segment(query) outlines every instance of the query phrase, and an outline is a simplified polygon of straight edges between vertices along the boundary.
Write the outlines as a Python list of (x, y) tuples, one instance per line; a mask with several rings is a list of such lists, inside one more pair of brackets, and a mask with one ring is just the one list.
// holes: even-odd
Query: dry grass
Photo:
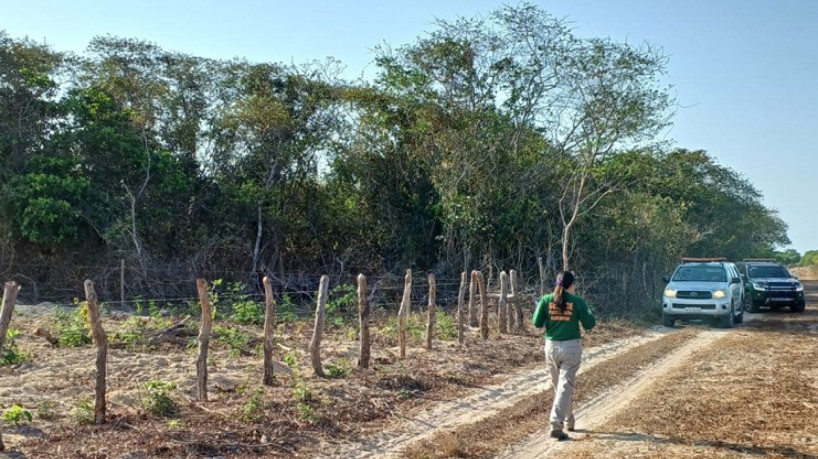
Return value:
[[(404, 455), (409, 458), (435, 458), (458, 457), (485, 458), (494, 456), (507, 445), (518, 442), (529, 435), (546, 428), (548, 415), (553, 399), (553, 390), (548, 390), (540, 393), (530, 399), (522, 401), (482, 421), (462, 426), (455, 431), (443, 432), (430, 438), (409, 446)], [(580, 404), (591, 399), (627, 379), (646, 366), (690, 340), (698, 332), (694, 329), (687, 329), (666, 336), (649, 344), (636, 347), (615, 358), (600, 363), (579, 375), (574, 399), (576, 404)]]
[(818, 281), (818, 266), (814, 266), (796, 267), (789, 270), (794, 274), (800, 278), (798, 279), (809, 281)]
[(644, 457), (731, 457), (756, 456), (818, 458), (818, 371), (814, 366), (818, 353), (818, 311), (808, 308), (804, 315), (784, 312), (766, 314), (720, 340), (717, 348), (702, 349), (689, 360), (690, 364), (666, 375), (657, 382), (652, 391), (641, 397), (598, 429), (595, 435), (600, 441), (590, 442), (569, 451), (573, 457), (616, 457), (637, 455)]
[[(11, 324), (22, 331), (19, 346), (32, 354), (34, 360), (21, 366), (0, 368), (0, 409), (18, 402), (36, 414), (33, 424), (19, 428), (3, 427), (4, 439), (8, 448), (27, 457), (84, 457), (174, 457), (227, 456), (232, 458), (251, 457), (311, 457), (315, 446), (340, 440), (363, 441), (362, 432), (376, 428), (383, 429), (418, 410), (468, 392), (473, 386), (502, 382), (504, 374), (540, 364), (542, 336), (532, 331), (519, 335), (493, 335), (483, 342), (474, 330), (468, 333), (466, 344), (459, 348), (454, 341), (436, 341), (434, 350), (421, 349), (421, 339), (411, 340), (406, 360), (400, 361), (386, 323), (373, 324), (373, 361), (371, 370), (355, 369), (358, 343), (349, 326), (333, 326), (328, 329), (322, 347), (322, 362), (347, 368), (348, 372), (332, 379), (313, 378), (306, 352), (311, 333), (309, 322), (293, 323), (279, 329), (276, 387), (261, 387), (260, 328), (238, 327), (250, 339), (238, 349), (214, 341), (209, 363), (211, 402), (199, 403), (193, 400), (195, 381), (195, 350), (181, 345), (146, 346), (139, 340), (109, 351), (108, 385), (109, 397), (108, 424), (100, 426), (77, 423), (76, 409), (93, 396), (93, 347), (56, 348), (30, 334), (38, 327), (49, 327), (51, 317), (16, 316)], [(147, 380), (174, 381), (180, 388), (173, 396), (179, 407), (177, 418), (169, 419), (152, 416), (141, 406), (142, 387)], [(596, 345), (639, 333), (640, 329), (623, 322), (603, 324), (588, 339), (588, 345)], [(286, 352), (298, 358), (298, 377), (290, 374), (283, 362)], [(125, 326), (125, 319), (103, 318), (109, 334)], [(43, 401), (54, 404), (49, 416), (37, 416), (36, 409)]]

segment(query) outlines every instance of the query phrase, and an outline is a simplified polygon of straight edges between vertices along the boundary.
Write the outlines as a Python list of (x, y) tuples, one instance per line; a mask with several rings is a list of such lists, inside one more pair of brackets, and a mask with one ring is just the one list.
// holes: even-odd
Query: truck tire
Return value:
[(734, 311), (731, 306), (731, 308), (728, 314), (718, 320), (718, 324), (720, 328), (724, 328), (728, 329), (733, 327), (735, 323)]
[(749, 295), (745, 295), (743, 299), (743, 303), (744, 309), (746, 312), (755, 313), (759, 312), (759, 307), (754, 303), (752, 299)]
[(676, 320), (671, 316), (666, 314), (662, 314), (662, 322), (663, 326), (667, 327), (672, 328), (675, 326), (675, 322)]
[(805, 302), (801, 302), (790, 306), (790, 310), (795, 313), (803, 313), (805, 310), (805, 306), (806, 306)]

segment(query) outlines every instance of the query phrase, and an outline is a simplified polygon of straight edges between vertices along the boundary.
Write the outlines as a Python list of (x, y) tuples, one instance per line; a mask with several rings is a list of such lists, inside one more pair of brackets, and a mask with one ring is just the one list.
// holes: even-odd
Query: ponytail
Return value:
[(567, 302), (565, 296), (565, 290), (569, 289), (573, 285), (575, 278), (573, 274), (569, 271), (562, 271), (557, 277), (556, 285), (554, 291), (554, 301), (558, 306), (559, 310), (564, 313), (567, 307)]

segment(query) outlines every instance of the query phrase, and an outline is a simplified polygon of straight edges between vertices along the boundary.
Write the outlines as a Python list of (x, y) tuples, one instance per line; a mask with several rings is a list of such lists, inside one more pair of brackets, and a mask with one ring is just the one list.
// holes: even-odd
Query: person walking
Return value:
[(549, 436), (560, 441), (570, 438), (563, 430), (574, 431), (575, 421), (573, 414), (572, 401), (577, 371), (580, 367), (582, 351), (580, 325), (587, 331), (595, 327), (596, 321), (590, 308), (583, 299), (575, 294), (575, 276), (569, 271), (563, 271), (558, 275), (554, 292), (541, 298), (532, 318), (533, 325), (538, 328), (545, 328), (545, 355), (554, 393), (554, 398), (550, 416), (551, 431)]

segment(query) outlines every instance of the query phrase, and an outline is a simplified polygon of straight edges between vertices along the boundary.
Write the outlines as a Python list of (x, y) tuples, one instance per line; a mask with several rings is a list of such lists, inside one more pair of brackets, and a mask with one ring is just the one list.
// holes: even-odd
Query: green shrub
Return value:
[(11, 408), (6, 410), (3, 414), (3, 420), (8, 423), (12, 423), (16, 426), (20, 426), (22, 424), (29, 423), (32, 421), (33, 417), (30, 411), (26, 409), (19, 405), (14, 404)]
[(78, 402), (74, 409), (72, 417), (73, 421), (78, 424), (93, 424), (94, 420), (94, 405), (92, 400), (88, 399), (83, 399)]
[[(423, 339), (426, 330), (425, 317), (424, 315), (416, 314), (408, 314), (406, 321), (406, 325), (407, 337), (413, 341), (419, 341)], [(385, 326), (382, 327), (380, 331), (384, 335), (391, 338), (396, 338), (398, 334), (398, 318), (395, 316), (391, 316), (388, 320)]]
[(436, 325), (435, 336), (442, 340), (452, 340), (457, 338), (457, 324), (452, 315), (447, 314), (446, 312), (441, 310), (442, 311), (436, 312), (436, 319), (435, 321)]
[(16, 338), (19, 334), (19, 331), (11, 327), (7, 330), (3, 353), (0, 357), (0, 366), (15, 365), (30, 360), (30, 354), (20, 349), (19, 348), (16, 342)]
[(247, 295), (241, 295), (238, 300), (233, 302), (233, 309), (234, 313), (230, 317), (232, 321), (240, 324), (253, 325), (261, 325), (264, 321), (264, 315), (259, 305), (255, 302), (247, 298)]
[(346, 377), (351, 371), (351, 366), (347, 360), (342, 359), (337, 362), (337, 365), (333, 364), (327, 364), (325, 367), (327, 377), (335, 379), (342, 378)]
[(56, 405), (53, 401), (47, 400), (43, 400), (38, 403), (36, 414), (38, 418), (46, 420), (52, 420), (56, 418)]
[(239, 408), (239, 416), (242, 421), (247, 422), (255, 422), (262, 418), (264, 410), (263, 393), (264, 393), (262, 389), (254, 389), (249, 399), (242, 407)]
[(277, 305), (276, 310), (276, 315), (278, 320), (285, 322), (294, 322), (297, 318), (297, 307), (289, 296), (288, 294), (284, 294), (281, 302)]
[(92, 342), (91, 333), (91, 329), (88, 316), (87, 304), (83, 302), (72, 312), (68, 312), (57, 309), (55, 315), (56, 325), (58, 330), (59, 344), (62, 347), (78, 347), (90, 344)]
[(357, 291), (355, 286), (351, 284), (340, 284), (333, 288), (329, 296), (333, 299), (328, 300), (326, 308), (327, 317), (347, 314), (356, 310), (357, 306)]
[(232, 356), (237, 357), (240, 355), (241, 351), (247, 347), (249, 340), (249, 336), (237, 328), (229, 327), (223, 327), (218, 325), (213, 328), (214, 333), (218, 335), (214, 341), (230, 349)]
[(147, 393), (146, 397), (142, 400), (143, 407), (149, 412), (158, 416), (169, 417), (177, 414), (177, 408), (176, 404), (170, 397), (171, 392), (176, 389), (176, 384), (153, 380), (146, 383), (145, 388)]
[(296, 354), (292, 351), (290, 351), (285, 354), (284, 359), (285, 363), (294, 373), (298, 370), (297, 369), (298, 362)]
[(285, 355), (285, 362), (292, 371), (291, 377), (292, 379), (292, 398), (296, 403), (296, 408), (301, 419), (310, 422), (314, 422), (317, 418), (312, 404), (316, 403), (318, 399), (309, 384), (301, 378), (300, 374), (297, 369), (298, 364), (296, 355), (291, 351)]

